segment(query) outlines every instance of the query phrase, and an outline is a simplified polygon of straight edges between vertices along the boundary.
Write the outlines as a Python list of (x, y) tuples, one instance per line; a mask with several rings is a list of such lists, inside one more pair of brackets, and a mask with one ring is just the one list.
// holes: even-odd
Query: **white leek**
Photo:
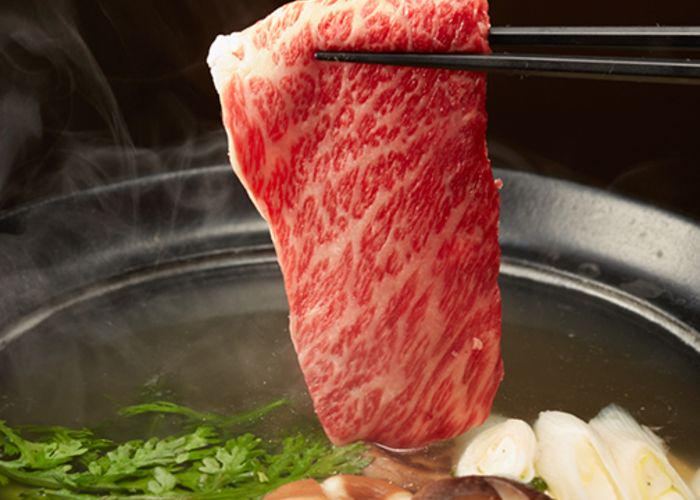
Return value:
[(536, 466), (537, 473), (545, 480), (552, 495), (559, 500), (589, 500), (628, 499), (628, 494), (611, 454), (600, 438), (585, 422), (570, 414), (556, 411), (541, 412), (534, 426), (539, 445), (539, 451)]
[(536, 439), (532, 429), (525, 421), (514, 419), (509, 420), (489, 426), (474, 436), (468, 443), (457, 464), (455, 472), (457, 476), (478, 475), (492, 475), (504, 477), (524, 482), (529, 482), (535, 477), (534, 462), (537, 447)]
[(689, 488), (668, 460), (662, 440), (648, 428), (642, 426), (623, 409), (615, 405), (610, 405), (602, 410), (589, 424), (598, 433), (609, 449), (632, 499), (661, 499), (665, 500), (678, 499), (690, 500), (695, 498)]

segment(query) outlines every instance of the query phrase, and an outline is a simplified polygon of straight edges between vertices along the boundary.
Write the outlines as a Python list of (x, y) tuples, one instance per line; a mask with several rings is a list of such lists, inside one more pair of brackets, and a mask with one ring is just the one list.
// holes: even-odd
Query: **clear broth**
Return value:
[[(118, 408), (137, 402), (150, 391), (150, 396), (175, 401), (199, 409), (230, 414), (286, 397), (291, 402), (290, 409), (266, 420), (259, 432), (315, 423), (313, 411), (287, 332), (288, 311), (279, 271), (275, 264), (232, 265), (140, 282), (74, 305), (55, 313), (0, 351), (0, 417), (12, 424), (52, 424), (74, 426), (95, 426), (113, 417)], [(600, 299), (524, 279), (502, 276), (503, 314), (503, 352), (506, 374), (494, 406), (494, 412), (532, 422), (541, 410), (561, 409), (587, 420), (612, 401), (626, 408), (641, 422), (654, 428), (680, 460), (695, 469), (700, 463), (700, 426), (696, 425), (700, 409), (700, 364), (698, 356), (658, 326)], [(444, 460), (444, 444), (435, 460)]]

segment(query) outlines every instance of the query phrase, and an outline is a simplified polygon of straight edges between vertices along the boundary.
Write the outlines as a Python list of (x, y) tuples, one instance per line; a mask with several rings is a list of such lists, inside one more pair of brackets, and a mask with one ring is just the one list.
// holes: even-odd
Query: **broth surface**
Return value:
[[(0, 351), (0, 417), (13, 425), (33, 423), (93, 427), (111, 418), (119, 408), (135, 403), (147, 396), (176, 402), (198, 409), (229, 414), (259, 406), (280, 398), (288, 398), (290, 407), (267, 418), (257, 432), (264, 434), (299, 426), (317, 425), (287, 331), (288, 312), (279, 270), (274, 264), (234, 265), (141, 282), (61, 310)], [(503, 352), (506, 374), (495, 403), (493, 412), (532, 422), (542, 410), (563, 410), (587, 420), (612, 401), (629, 410), (638, 421), (651, 427), (666, 441), (677, 458), (694, 468), (700, 466), (700, 426), (696, 425), (700, 409), (700, 364), (698, 357), (654, 323), (597, 298), (514, 277), (502, 276), (503, 314)], [(445, 444), (419, 453), (431, 459), (444, 460)]]

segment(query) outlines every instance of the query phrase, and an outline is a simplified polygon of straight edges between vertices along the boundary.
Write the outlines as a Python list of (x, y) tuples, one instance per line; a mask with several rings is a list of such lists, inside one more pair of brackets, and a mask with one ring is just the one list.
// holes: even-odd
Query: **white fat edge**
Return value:
[(352, 500), (345, 487), (345, 482), (343, 477), (335, 475), (322, 482), (320, 485), (323, 492), (330, 500)]
[[(234, 74), (240, 75), (242, 80), (253, 70), (252, 58), (257, 61), (260, 52), (252, 46), (252, 38), (245, 33), (236, 32), (229, 35), (219, 35), (211, 45), (207, 60), (217, 93), (222, 97)], [(225, 127), (228, 140), (229, 159), (233, 170), (248, 194), (249, 198), (263, 218), (267, 220), (267, 213), (258, 203), (241, 171), (240, 163), (235, 152), (232, 135), (234, 132)], [(241, 59), (233, 53), (242, 47), (245, 56)], [(256, 54), (255, 58), (250, 57), (251, 51)], [(272, 234), (273, 242), (275, 243), (274, 233)]]
[(537, 442), (534, 432), (528, 423), (518, 419), (509, 419), (478, 428), (478, 432), (470, 432), (471, 438), (468, 442), (456, 465), (455, 473), (458, 477), (470, 475), (492, 475), (504, 477), (523, 482), (530, 482), (535, 476), (534, 463), (537, 451)]
[[(252, 74), (264, 75), (273, 79), (286, 69), (274, 63), (271, 51), (266, 48), (256, 48), (253, 42), (253, 34), (257, 26), (254, 25), (241, 32), (235, 32), (228, 35), (219, 35), (212, 44), (208, 54), (207, 60), (217, 93), (222, 96), (230, 82), (232, 74), (237, 74), (243, 83)], [(234, 171), (246, 190), (253, 204), (264, 219), (268, 219), (267, 213), (252, 194), (246, 180), (241, 174), (241, 168), (233, 146), (232, 131), (226, 130), (228, 138), (230, 162)], [(313, 26), (316, 14), (313, 9), (306, 8), (302, 12), (297, 24), (301, 26), (308, 22)], [(285, 14), (282, 7), (270, 14), (267, 18), (283, 17)], [(241, 48), (244, 54), (242, 59), (235, 54)], [(271, 231), (272, 240), (277, 248), (277, 243), (274, 232)]]
[[(234, 32), (228, 35), (218, 35), (210, 47), (207, 60), (217, 91), (221, 94), (230, 80), (230, 76), (235, 72), (244, 80), (251, 73), (263, 75), (275, 75), (280, 68), (273, 61), (271, 51), (266, 48), (256, 48), (253, 42), (253, 35), (257, 27), (257, 23), (241, 32)], [(283, 9), (277, 9), (265, 19), (284, 16)], [(243, 60), (234, 54), (239, 48), (243, 48)], [(309, 18), (308, 9), (302, 12), (302, 18)]]
[(618, 469), (608, 449), (596, 432), (583, 421), (570, 414), (557, 411), (546, 411), (540, 413), (534, 427), (539, 446), (535, 467), (538, 475), (545, 480), (553, 496), (559, 500), (580, 499), (626, 499), (631, 498), (625, 486), (621, 481)]
[(661, 498), (668, 499), (675, 498), (694, 499), (693, 494), (668, 459), (663, 441), (647, 427), (641, 425), (625, 410), (614, 404), (606, 407), (594, 418), (590, 421), (590, 426), (598, 433), (609, 449), (633, 498)]
[[(348, 479), (339, 475), (335, 475), (327, 479), (320, 484), (322, 490), (325, 496), (330, 500), (354, 500), (358, 498), (356, 495), (352, 496), (346, 487), (346, 481), (352, 481), (352, 475)], [(410, 500), (413, 496), (409, 491), (397, 491), (392, 493), (388, 493), (381, 497), (382, 500)], [(378, 494), (379, 492), (375, 490), (372, 498), (379, 498)]]
[[(327, 479), (320, 484), (322, 491), (329, 500), (354, 500), (355, 497), (351, 496), (346, 487), (346, 479), (342, 476), (337, 475)], [(396, 491), (398, 492), (390, 493), (382, 497), (383, 500), (410, 500), (413, 496), (410, 492), (404, 491)]]
[(228, 83), (232, 74), (239, 71), (244, 62), (233, 53), (241, 46), (245, 47), (245, 37), (240, 33), (233, 33), (229, 35), (218, 35), (210, 47), (207, 59), (207, 63), (209, 67), (217, 92), (221, 95)]

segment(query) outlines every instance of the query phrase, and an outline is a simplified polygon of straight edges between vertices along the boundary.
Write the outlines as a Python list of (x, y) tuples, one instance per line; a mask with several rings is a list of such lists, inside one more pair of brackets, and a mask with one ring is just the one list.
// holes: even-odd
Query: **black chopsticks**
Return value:
[[(486, 55), (449, 53), (436, 54), (410, 53), (317, 52), (316, 59), (324, 61), (347, 62), (494, 72), (504, 72), (509, 74), (570, 77), (700, 84), (700, 60), (695, 59), (598, 56), (582, 56), (496, 53)], [(668, 50), (689, 50), (700, 49), (700, 27), (517, 27), (491, 28), (489, 40), (493, 46), (520, 46), (593, 47), (599, 49), (630, 48)]]
[(579, 27), (563, 27), (559, 26), (543, 27), (508, 27), (492, 27), (489, 34), (489, 41), (492, 46), (560, 46), (614, 48), (620, 47), (658, 50), (671, 49), (700, 49), (700, 27)]
[(655, 59), (599, 57), (504, 54), (479, 55), (461, 54), (370, 53), (339, 52), (335, 53), (316, 53), (316, 59), (328, 61), (347, 62), (461, 70), (514, 73), (527, 75), (600, 78), (605, 79), (651, 81), (700, 84), (700, 61), (693, 61), (674, 59)]

